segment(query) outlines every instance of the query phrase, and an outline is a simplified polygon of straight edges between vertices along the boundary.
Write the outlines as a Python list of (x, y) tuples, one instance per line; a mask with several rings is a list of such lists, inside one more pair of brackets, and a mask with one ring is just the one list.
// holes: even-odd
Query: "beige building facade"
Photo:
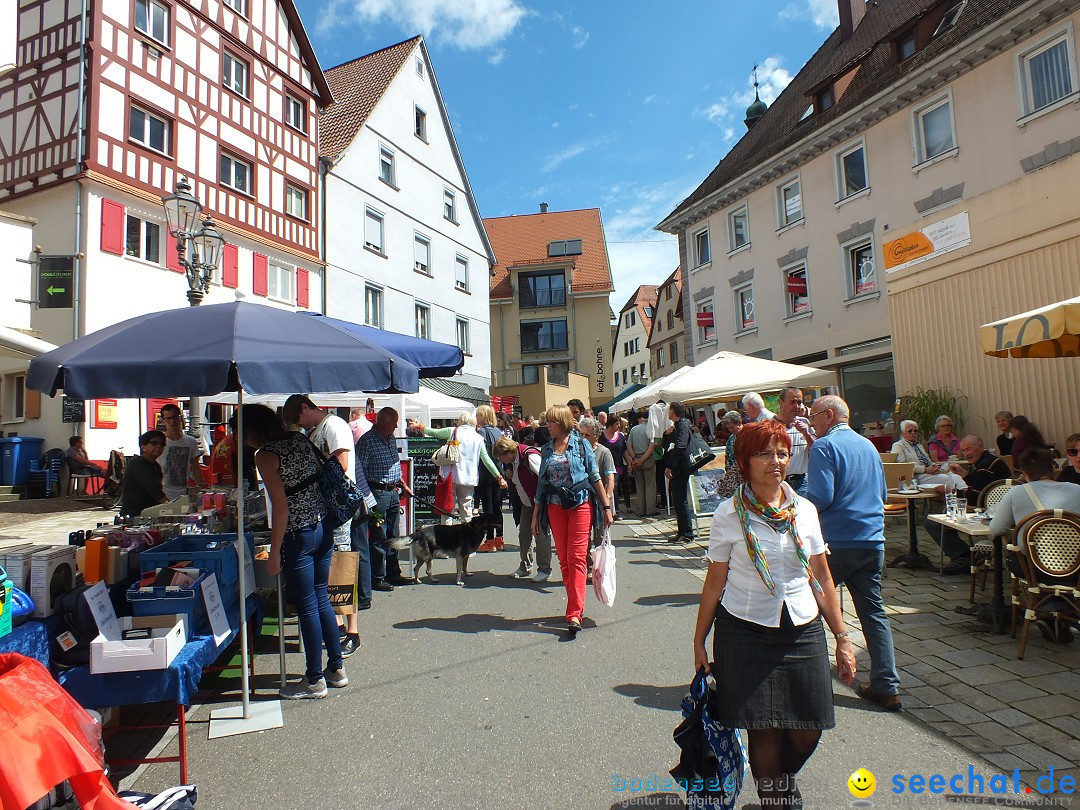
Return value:
[(648, 343), (656, 309), (657, 285), (640, 285), (618, 314), (618, 323), (612, 349), (613, 385), (613, 396), (618, 397), (631, 386), (647, 384), (652, 377), (652, 363)]
[[(1077, 271), (1051, 270), (1050, 253), (1037, 262), (1045, 271), (1006, 270), (1008, 262), (1035, 263), (1018, 245), (1080, 211), (1074, 201), (1050, 211), (1024, 189), (1056, 185), (1067, 160), (1036, 170), (1072, 149), (1078, 122), (1075, 35), (1077, 2), (923, 2), (867, 6), (848, 34), (842, 25), (699, 189), (658, 227), (678, 235), (686, 273), (687, 343), (697, 361), (721, 348), (837, 370), (838, 385), (852, 406), (854, 425), (886, 417), (896, 397), (915, 388), (947, 385), (967, 396), (971, 427), (987, 435), (995, 410), (1026, 411), (1036, 423), (1059, 424), (1057, 416), (1044, 418), (1016, 388), (1028, 388), (1034, 376), (1058, 380), (1065, 371), (1013, 370), (1009, 375), (1026, 380), (1011, 387), (1000, 378), (1003, 361), (977, 357), (977, 324), (1077, 293)], [(933, 225), (945, 229), (944, 255), (888, 273), (898, 259), (885, 253), (900, 238)], [(968, 267), (986, 266), (984, 278), (1000, 287), (981, 291), (990, 307), (977, 306), (972, 287), (983, 283), (955, 275)], [(1001, 371), (993, 395), (983, 381), (995, 362)], [(1004, 10), (994, 19), (986, 14), (992, 4)], [(1049, 93), (1062, 96), (1037, 109)], [(966, 258), (982, 252), (982, 262)]]
[(652, 379), (661, 378), (688, 364), (686, 353), (683, 348), (685, 343), (682, 311), (682, 271), (680, 266), (658, 288), (657, 294), (656, 313), (648, 340), (648, 344), (652, 365)]

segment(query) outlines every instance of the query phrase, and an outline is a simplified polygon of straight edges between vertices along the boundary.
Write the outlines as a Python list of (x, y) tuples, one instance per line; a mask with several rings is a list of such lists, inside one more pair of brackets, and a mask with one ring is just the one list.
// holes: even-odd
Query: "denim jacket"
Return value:
[[(570, 434), (566, 452), (569, 461), (572, 480), (575, 484), (587, 479), (593, 485), (601, 479), (591, 445), (576, 430)], [(542, 526), (546, 529), (546, 508), (548, 504), (548, 497), (553, 491), (546, 475), (548, 465), (553, 454), (554, 441), (550, 440), (542, 447), (536, 501), (541, 510), (540, 518)], [(593, 486), (587, 486), (576, 493), (577, 506), (586, 503), (594, 493)], [(600, 510), (594, 509), (594, 521)]]

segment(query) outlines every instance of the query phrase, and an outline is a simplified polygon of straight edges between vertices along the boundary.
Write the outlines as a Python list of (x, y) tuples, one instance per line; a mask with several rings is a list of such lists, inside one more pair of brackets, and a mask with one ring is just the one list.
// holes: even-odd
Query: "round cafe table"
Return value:
[(907, 502), (907, 516), (909, 539), (909, 547), (908, 551), (895, 557), (889, 564), (890, 567), (905, 567), (911, 569), (937, 570), (937, 566), (927, 557), (919, 551), (917, 529), (917, 501), (935, 498), (938, 493), (921, 491), (909, 492), (904, 492), (897, 490), (888, 490), (889, 499), (898, 500), (903, 500)]

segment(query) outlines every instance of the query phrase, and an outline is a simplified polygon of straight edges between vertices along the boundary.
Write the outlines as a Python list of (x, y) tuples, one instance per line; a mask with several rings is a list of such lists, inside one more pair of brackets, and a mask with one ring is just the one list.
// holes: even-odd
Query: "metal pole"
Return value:
[(247, 610), (246, 605), (246, 563), (247, 551), (246, 547), (244, 503), (246, 491), (244, 485), (244, 455), (243, 388), (238, 393), (237, 429), (238, 439), (238, 479), (239, 489), (237, 503), (238, 543), (238, 554), (239, 568), (238, 581), (240, 596), (240, 627), (242, 666), (242, 693), (243, 719), (249, 719), (250, 688), (248, 662)]

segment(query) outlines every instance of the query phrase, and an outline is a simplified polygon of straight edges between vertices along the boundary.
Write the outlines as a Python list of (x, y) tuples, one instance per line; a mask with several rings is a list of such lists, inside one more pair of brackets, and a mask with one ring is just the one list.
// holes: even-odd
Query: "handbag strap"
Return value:
[(313, 441), (305, 435), (306, 442), (313, 452), (318, 463), (318, 470), (291, 487), (285, 488), (285, 495), (291, 495), (301, 491), (322, 480), (326, 463), (329, 459)]
[(1038, 511), (1044, 511), (1046, 508), (1040, 500), (1030, 482), (1023, 485), (1026, 492)]

